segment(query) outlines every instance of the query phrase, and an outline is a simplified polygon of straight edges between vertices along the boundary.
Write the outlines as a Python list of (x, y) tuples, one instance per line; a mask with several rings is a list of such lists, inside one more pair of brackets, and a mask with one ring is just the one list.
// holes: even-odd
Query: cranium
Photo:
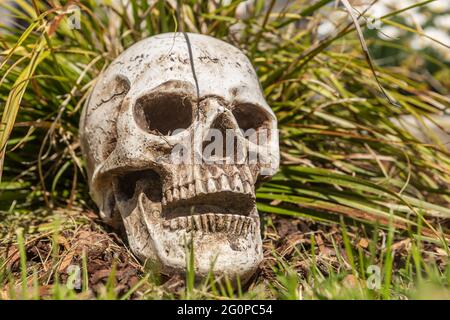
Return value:
[[(255, 203), (255, 184), (275, 174), (279, 165), (279, 156), (276, 117), (264, 99), (258, 79), (250, 62), (240, 50), (224, 42), (205, 35), (182, 33), (168, 33), (151, 37), (137, 43), (120, 55), (98, 79), (83, 112), (80, 124), (80, 134), (83, 153), (86, 160), (91, 196), (99, 207), (101, 218), (114, 226), (124, 226), (131, 250), (142, 260), (150, 260), (159, 264), (164, 273), (185, 273), (188, 254), (186, 247), (192, 244), (194, 251), (194, 263), (196, 274), (201, 277), (211, 272), (244, 281), (253, 274), (262, 258), (262, 249), (259, 218)], [(213, 142), (214, 131), (221, 133), (233, 131), (231, 142), (226, 140), (225, 153), (211, 152), (208, 160), (202, 156)]]

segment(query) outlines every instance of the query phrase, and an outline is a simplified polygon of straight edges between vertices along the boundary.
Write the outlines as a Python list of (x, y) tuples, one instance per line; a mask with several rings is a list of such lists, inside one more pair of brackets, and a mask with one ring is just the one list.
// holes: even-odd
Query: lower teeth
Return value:
[(253, 231), (254, 225), (254, 220), (249, 217), (240, 215), (224, 214), (201, 214), (197, 215), (185, 216), (163, 221), (163, 226), (165, 229), (169, 229), (173, 231), (180, 230), (184, 230), (188, 232), (193, 231), (200, 231), (210, 233), (221, 232), (232, 233), (238, 235), (247, 235), (248, 233)]

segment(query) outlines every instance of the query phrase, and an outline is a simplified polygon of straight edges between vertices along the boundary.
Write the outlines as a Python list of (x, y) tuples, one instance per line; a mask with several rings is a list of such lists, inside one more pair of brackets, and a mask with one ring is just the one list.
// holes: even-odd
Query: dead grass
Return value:
[[(393, 256), (392, 269), (396, 279), (401, 282), (408, 280), (411, 286), (408, 290), (403, 286), (390, 288), (390, 298), (399, 299), (413, 298), (415, 280), (407, 277), (410, 260), (414, 252), (414, 239), (397, 234), (389, 245), (387, 231), (360, 226), (345, 227), (348, 240), (344, 239), (342, 226), (271, 215), (264, 218), (264, 259), (256, 275), (238, 291), (225, 289), (214, 289), (213, 281), (198, 282), (189, 297), (202, 299), (255, 298), (265, 299), (284, 298), (307, 298), (318, 299), (355, 298), (374, 299), (382, 297), (382, 287), (374, 289), (367, 288), (367, 279), (372, 275), (366, 271), (368, 266), (384, 267), (387, 251)], [(23, 293), (20, 249), (15, 238), (5, 238), (0, 248), (2, 265), (0, 295), (1, 299), (16, 299), (24, 296), (45, 299), (90, 299), (94, 298), (107, 299), (127, 298), (131, 299), (186, 298), (187, 292), (186, 279), (178, 275), (170, 277), (149, 266), (144, 266), (137, 261), (120, 237), (101, 223), (94, 212), (61, 211), (59, 217), (46, 219), (28, 230), (25, 245), (27, 292)], [(434, 283), (430, 274), (445, 276), (448, 271), (448, 254), (438, 243), (424, 242), (420, 249), (420, 263), (429, 267), (434, 266), (436, 271), (425, 270), (426, 283)], [(86, 276), (86, 282), (73, 290), (66, 288), (74, 281), (69, 277), (73, 274), (74, 266), (79, 267), (81, 280)], [(434, 298), (445, 298), (449, 291), (445, 290)], [(351, 253), (344, 247), (347, 240), (350, 245)]]

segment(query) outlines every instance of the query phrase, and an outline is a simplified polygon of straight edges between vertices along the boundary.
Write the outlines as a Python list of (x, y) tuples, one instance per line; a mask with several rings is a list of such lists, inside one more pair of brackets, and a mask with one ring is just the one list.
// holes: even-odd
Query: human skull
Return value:
[[(224, 42), (208, 36), (188, 33), (167, 33), (148, 38), (137, 43), (120, 55), (98, 79), (81, 117), (80, 128), (81, 147), (86, 161), (91, 196), (99, 207), (101, 217), (115, 227), (124, 226), (131, 250), (139, 258), (157, 263), (165, 274), (185, 273), (189, 254), (193, 248), (194, 265), (197, 276), (204, 277), (210, 272), (245, 281), (254, 273), (262, 259), (262, 246), (259, 217), (255, 201), (255, 185), (273, 175), (279, 167), (279, 152), (276, 117), (264, 99), (257, 76), (250, 62), (240, 50)], [(220, 139), (215, 133), (224, 134), (233, 133), (222, 140), (224, 148), (211, 148), (213, 137), (216, 144)]]

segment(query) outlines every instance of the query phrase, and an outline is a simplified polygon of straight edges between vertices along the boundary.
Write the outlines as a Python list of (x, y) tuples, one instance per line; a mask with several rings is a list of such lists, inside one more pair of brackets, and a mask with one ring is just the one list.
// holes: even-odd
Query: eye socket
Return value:
[(142, 97), (137, 100), (134, 109), (134, 114), (137, 124), (144, 130), (150, 133), (155, 134), (169, 135), (177, 129), (186, 129), (191, 125), (193, 116), (192, 113), (193, 108), (192, 103), (188, 96), (186, 94), (170, 92), (172, 93), (157, 93)]
[(267, 114), (258, 106), (251, 104), (240, 104), (233, 108), (233, 114), (241, 130), (245, 132), (252, 129), (257, 132), (263, 129), (270, 130), (270, 120)]

